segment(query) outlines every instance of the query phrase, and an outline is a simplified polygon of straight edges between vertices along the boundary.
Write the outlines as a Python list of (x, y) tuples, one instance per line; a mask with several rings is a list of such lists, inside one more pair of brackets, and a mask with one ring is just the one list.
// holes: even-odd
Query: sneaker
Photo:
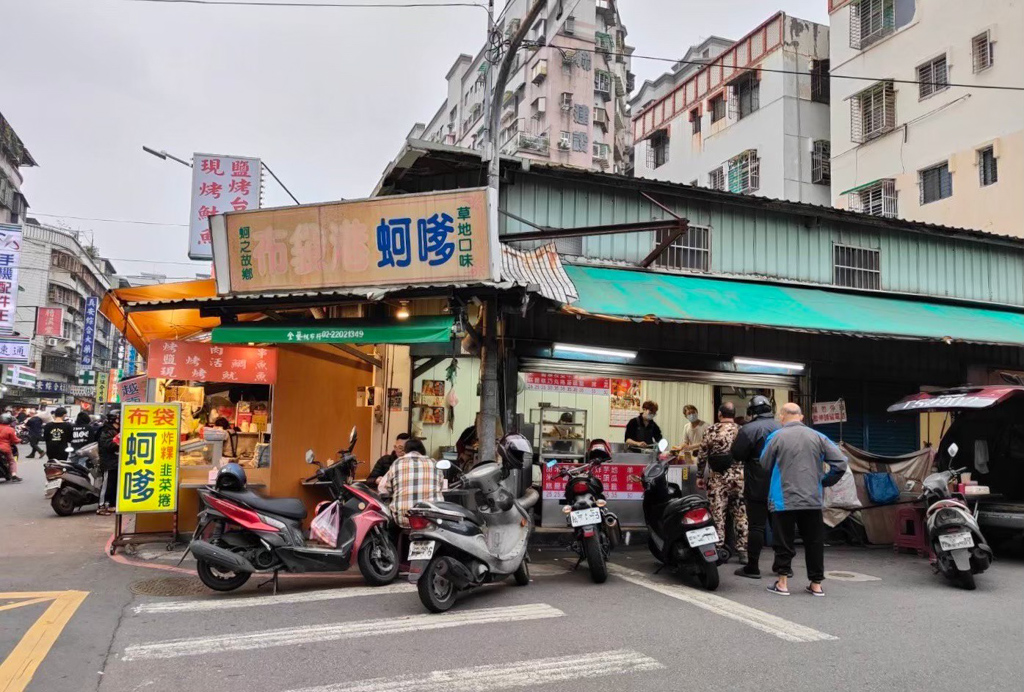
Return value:
[(747, 571), (746, 567), (741, 567), (736, 569), (734, 573), (735, 575), (751, 579), (761, 579), (761, 575), (758, 571), (757, 573)]
[(22, 482), (23, 479), (20, 477), (15, 475), (11, 477), (10, 482), (14, 483), (18, 483)]

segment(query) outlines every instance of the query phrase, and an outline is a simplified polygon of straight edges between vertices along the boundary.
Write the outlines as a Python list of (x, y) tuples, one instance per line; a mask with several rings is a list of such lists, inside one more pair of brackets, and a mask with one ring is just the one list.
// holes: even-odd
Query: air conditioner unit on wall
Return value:
[(61, 343), (61, 339), (53, 337), (46, 338), (46, 345), (50, 347), (56, 347)]

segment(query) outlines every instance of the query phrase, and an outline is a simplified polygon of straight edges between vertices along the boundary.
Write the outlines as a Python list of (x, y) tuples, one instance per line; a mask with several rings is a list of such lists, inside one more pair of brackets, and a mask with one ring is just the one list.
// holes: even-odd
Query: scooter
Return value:
[[(607, 509), (601, 480), (593, 474), (603, 462), (611, 460), (610, 448), (604, 440), (593, 440), (588, 451), (586, 464), (576, 468), (564, 468), (558, 473), (559, 477), (567, 479), (565, 491), (565, 503), (563, 507), (567, 523), (574, 530), (574, 540), (571, 547), (578, 556), (577, 567), (585, 560), (588, 564), (592, 580), (596, 583), (603, 583), (607, 580), (608, 572), (606, 561), (610, 552), (620, 541), (621, 531), (617, 516)], [(554, 460), (547, 464), (553, 466), (558, 462)]]
[[(348, 449), (343, 452), (342, 459), (325, 468), (319, 468), (313, 478), (330, 481), (332, 493), (340, 502), (339, 533), (336, 547), (326, 547), (320, 543), (308, 542), (301, 526), (306, 513), (305, 504), (298, 498), (268, 499), (246, 489), (244, 471), (236, 465), (229, 464), (219, 472), (215, 486), (198, 490), (202, 506), (198, 524), (188, 549), (196, 558), (198, 577), (208, 587), (217, 591), (229, 591), (239, 588), (255, 573), (270, 573), (276, 594), (279, 572), (301, 573), (346, 571), (354, 560), (367, 583), (374, 586), (390, 584), (398, 575), (399, 561), (394, 539), (398, 531), (387, 505), (365, 484), (348, 484), (351, 462), (350, 457), (358, 436), (353, 428)], [(317, 464), (313, 451), (306, 452), (306, 463)]]
[[(718, 536), (707, 500), (699, 495), (683, 496), (679, 485), (667, 481), (668, 459), (657, 459), (645, 468), (642, 478), (630, 477), (636, 482), (642, 483), (644, 489), (643, 506), (645, 521), (649, 531), (648, 546), (654, 557), (665, 566), (674, 567), (678, 573), (695, 576), (704, 590), (713, 591), (719, 586), (718, 562), (720, 557), (717, 548)], [(662, 439), (658, 446), (659, 452), (664, 453), (669, 445)]]
[[(0, 478), (6, 481), (11, 481), (13, 475), (11, 471), (10, 463), (6, 454), (0, 454)], [(13, 452), (17, 453), (16, 448)]]
[[(411, 532), (409, 556), (410, 582), (416, 583), (420, 600), (429, 611), (437, 613), (449, 610), (454, 604), (459, 593), (484, 584), (502, 581), (511, 575), (518, 586), (526, 586), (530, 582), (527, 549), (534, 519), (529, 511), (539, 499), (537, 491), (530, 487), (519, 500), (501, 483), (512, 468), (521, 468), (523, 455), (532, 455), (529, 444), (522, 435), (508, 435), (499, 442), (499, 453), (504, 462), (485, 462), (476, 466), (453, 483), (453, 487), (476, 489), (479, 511), (448, 502), (419, 502), (408, 513)], [(449, 461), (437, 461), (437, 468), (445, 471), (452, 467)], [(520, 456), (518, 460), (511, 458), (511, 453)]]
[[(947, 470), (927, 476), (923, 482), (924, 491), (921, 497), (926, 504), (926, 532), (935, 558), (934, 565), (947, 579), (966, 590), (974, 590), (976, 586), (974, 576), (985, 571), (993, 560), (993, 553), (981, 532), (976, 516), (968, 507), (962, 495), (950, 493), (949, 487), (967, 468)], [(948, 449), (951, 460), (959, 450), (954, 442)]]
[(51, 460), (44, 463), (44, 471), (47, 481), (44, 491), (44, 499), (49, 499), (53, 510), (58, 516), (70, 516), (77, 509), (84, 506), (99, 503), (104, 474), (98, 466), (98, 443), (90, 443), (76, 450), (68, 447), (68, 461)]

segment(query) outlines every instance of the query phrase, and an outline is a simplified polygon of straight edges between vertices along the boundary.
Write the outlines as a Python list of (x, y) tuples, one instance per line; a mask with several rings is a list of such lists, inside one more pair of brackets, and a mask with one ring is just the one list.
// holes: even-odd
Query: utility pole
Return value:
[[(489, 232), (492, 243), (497, 243), (499, 223), (500, 144), (499, 132), (501, 101), (515, 55), (545, 5), (547, 0), (534, 0), (533, 4), (513, 36), (501, 61), (490, 98), (489, 126), (490, 146), (488, 165), (488, 187), (487, 191)], [(481, 349), (481, 369), (482, 375), (479, 441), (480, 459), (484, 461), (494, 460), (496, 456), (495, 436), (498, 411), (498, 356), (497, 352), (498, 300), (492, 297), (484, 305), (484, 342)], [(489, 21), (493, 27), (493, 18)]]

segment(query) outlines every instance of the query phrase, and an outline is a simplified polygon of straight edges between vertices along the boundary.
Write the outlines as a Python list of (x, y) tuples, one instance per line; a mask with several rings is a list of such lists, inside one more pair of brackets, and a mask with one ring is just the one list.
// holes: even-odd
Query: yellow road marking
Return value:
[(0, 606), (0, 611), (9, 610), (25, 606), (33, 605), (39, 603), (45, 602), (52, 599), (43, 597), (37, 597), (39, 598), (34, 598)]
[[(81, 591), (62, 591), (58, 592), (16, 592), (0, 593), (0, 599), (32, 599), (36, 602), (53, 599), (51, 604), (29, 629), (5, 660), (0, 665), (0, 692), (22, 692), (28, 685), (37, 669), (64, 628), (89, 593)], [(29, 605), (26, 601), (13, 606)]]

